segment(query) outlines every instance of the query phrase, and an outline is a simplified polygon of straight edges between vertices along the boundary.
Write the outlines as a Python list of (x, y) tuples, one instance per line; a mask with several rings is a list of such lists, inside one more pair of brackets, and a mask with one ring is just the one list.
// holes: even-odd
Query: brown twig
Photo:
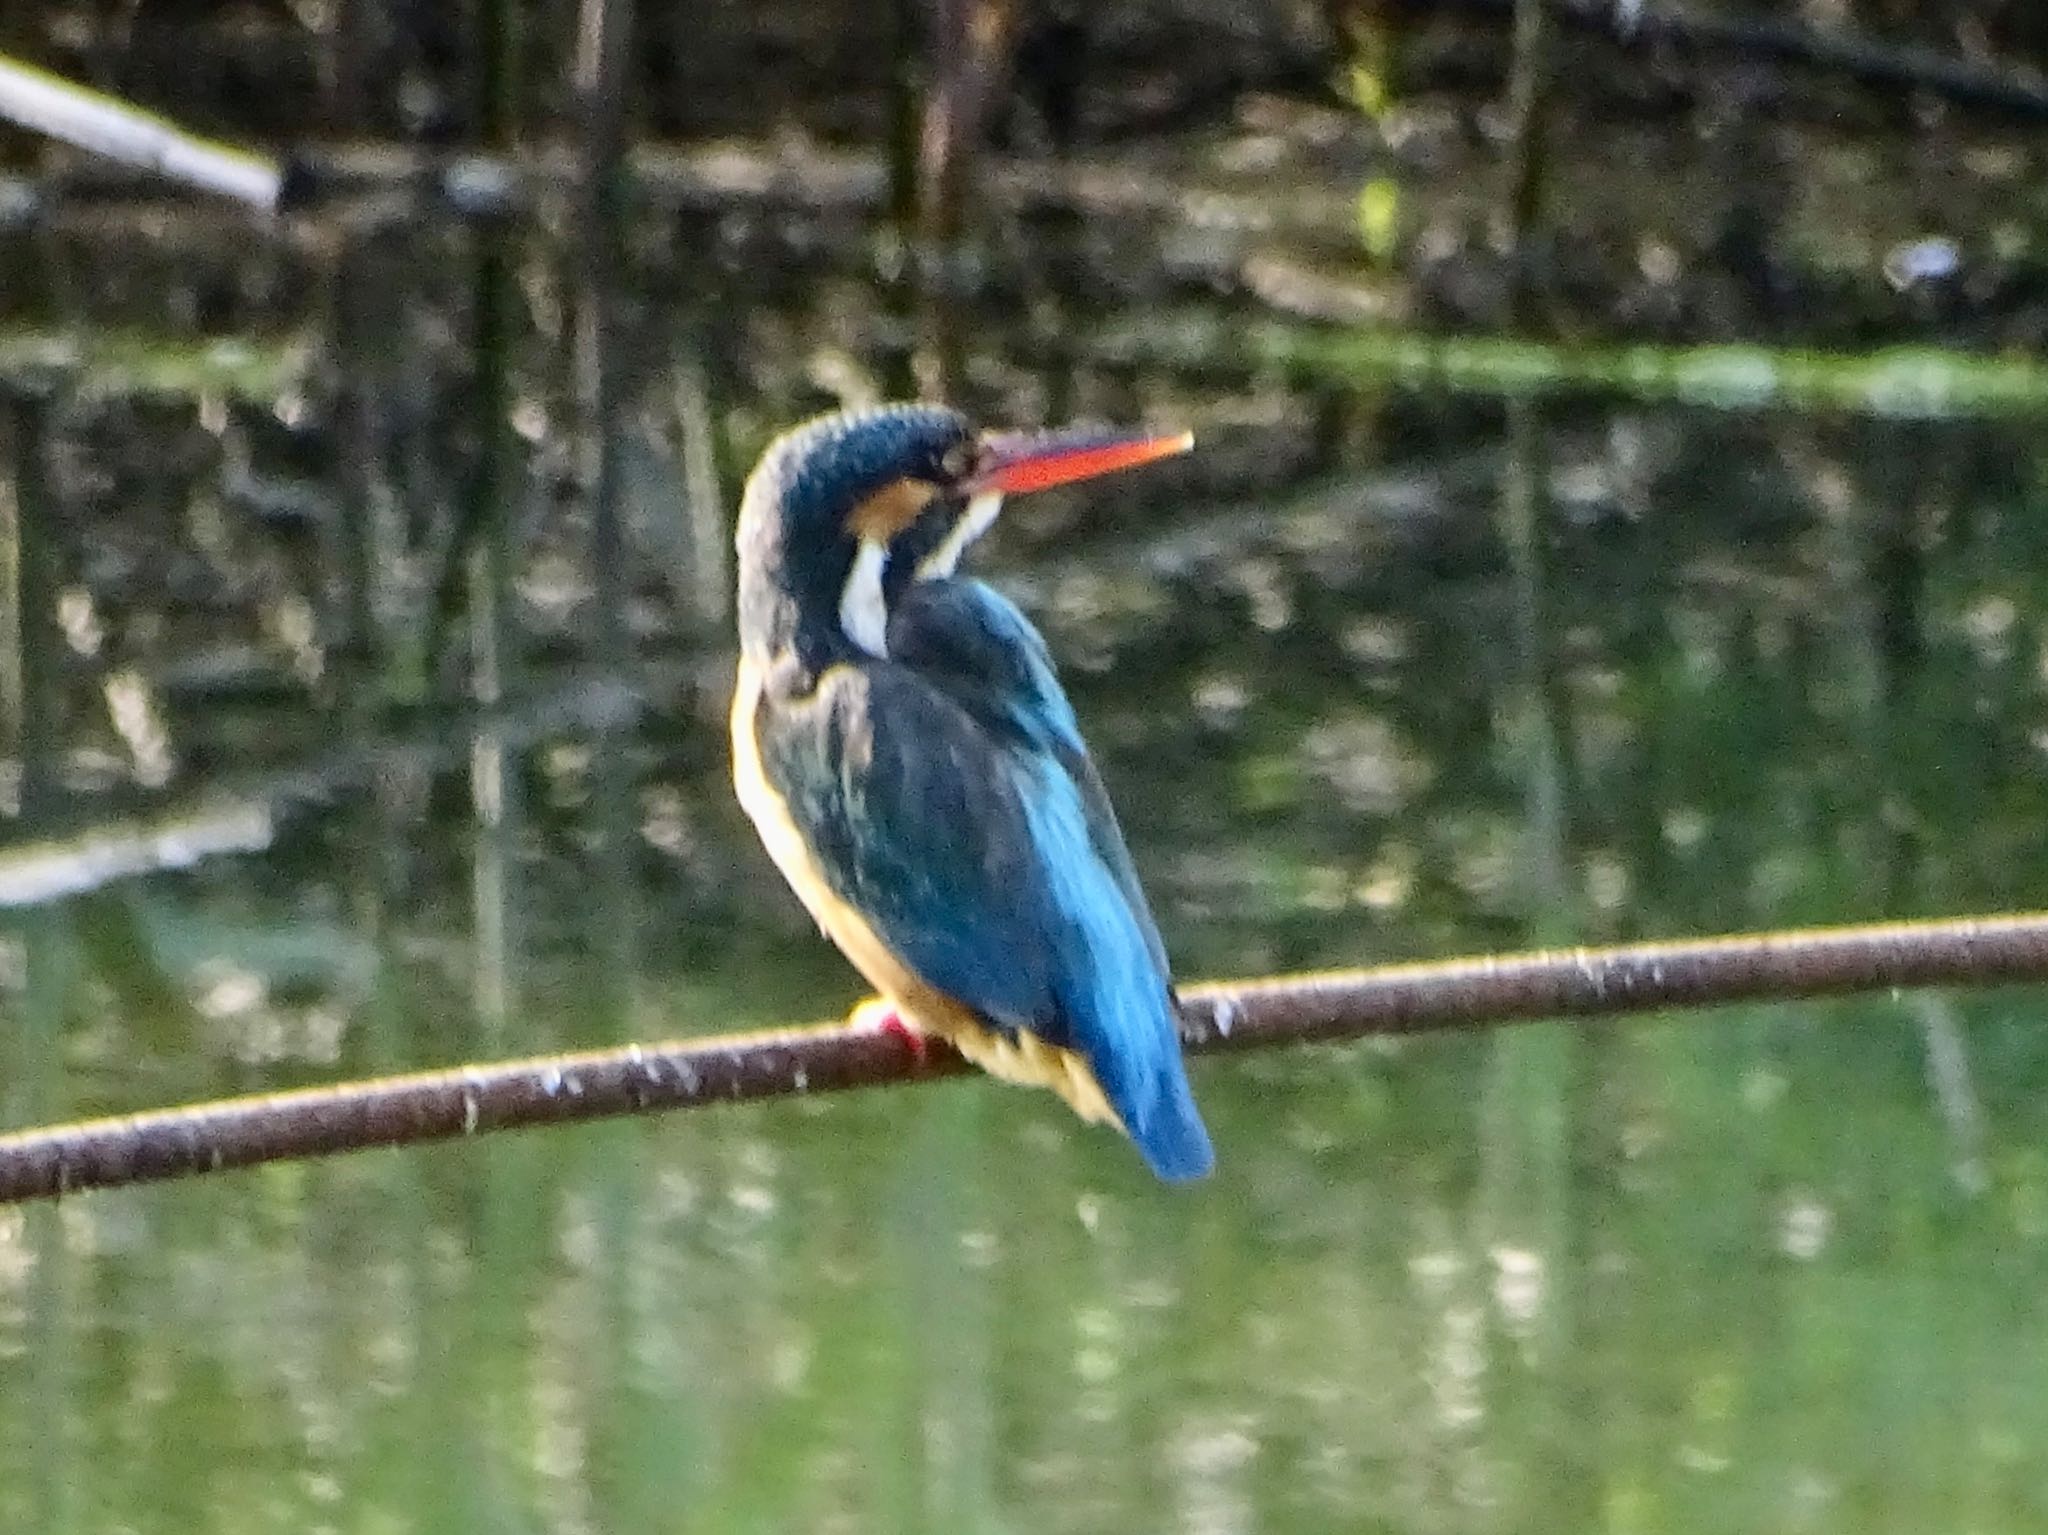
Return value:
[[(1816, 25), (1728, 11), (1727, 7), (1662, 0), (1544, 0), (1547, 9), (1562, 21), (1582, 31), (1600, 34), (1625, 49), (1647, 50), (1661, 46), (1804, 67), (1867, 86), (1917, 91), (1960, 107), (2033, 119), (2048, 116), (2048, 83), (2037, 74), (1923, 46), (1902, 45), (1844, 24)], [(1517, 13), (1519, 0), (1447, 0), (1452, 8), (1487, 14)]]
[[(1932, 49), (1898, 45), (1845, 26), (1822, 26), (1720, 13), (1710, 7), (1672, 4), (1669, 0), (1549, 0), (1556, 15), (1582, 28), (1600, 32), (1626, 47), (1669, 43), (1751, 59), (1769, 59), (1831, 72), (1864, 85), (1919, 90), (1961, 106), (2003, 112), (2026, 118), (2048, 117), (2048, 80)], [(1499, 10), (1511, 7), (1514, 0), (1465, 0)]]
[[(828, 1025), (759, 1034), (727, 1035), (421, 1073), (26, 1130), (0, 1138), (0, 1204), (277, 1161), (648, 1111), (921, 1080), (964, 1072), (964, 1062), (940, 1042), (918, 1052), (893, 1034)], [(1606, 949), (1579, 949), (1206, 985), (1183, 995), (1182, 1020), (1189, 1051), (1201, 1053), (1483, 1026), (1536, 1018), (1583, 1017), (1941, 984), (1980, 985), (2048, 980), (2048, 913), (1730, 936)]]

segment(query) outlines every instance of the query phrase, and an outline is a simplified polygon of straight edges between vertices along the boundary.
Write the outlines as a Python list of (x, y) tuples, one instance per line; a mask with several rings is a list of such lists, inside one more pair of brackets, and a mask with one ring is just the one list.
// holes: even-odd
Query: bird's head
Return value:
[(745, 487), (737, 536), (740, 571), (740, 624), (743, 646), (763, 654), (793, 643), (885, 654), (889, 606), (911, 582), (951, 577), (967, 548), (992, 525), (1006, 495), (1040, 490), (1152, 461), (1190, 448), (1190, 435), (1119, 434), (1083, 429), (1034, 434), (983, 433), (955, 410), (933, 405), (893, 405), (821, 416), (784, 434), (768, 447)]

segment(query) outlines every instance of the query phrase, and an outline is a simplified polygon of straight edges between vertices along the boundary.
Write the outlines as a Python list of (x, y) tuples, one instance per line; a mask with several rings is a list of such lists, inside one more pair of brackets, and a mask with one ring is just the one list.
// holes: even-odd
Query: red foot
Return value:
[(906, 1021), (892, 1009), (878, 1026), (881, 1032), (899, 1038), (910, 1051), (916, 1064), (921, 1068), (926, 1062), (929, 1049), (929, 1043), (926, 1035)]
[(849, 1021), (853, 1027), (872, 1030), (901, 1040), (919, 1067), (925, 1064), (929, 1050), (929, 1037), (901, 1015), (893, 1005), (881, 998), (873, 998), (858, 1005)]

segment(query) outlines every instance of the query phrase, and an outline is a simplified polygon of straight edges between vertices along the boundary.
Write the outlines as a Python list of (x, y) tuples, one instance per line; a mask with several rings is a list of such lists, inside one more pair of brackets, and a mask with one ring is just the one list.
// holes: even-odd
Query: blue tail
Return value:
[(1142, 1156), (1159, 1177), (1173, 1182), (1197, 1178), (1212, 1170), (1213, 1151), (1187, 1081), (1171, 990), (1161, 947), (1133, 880), (1128, 890), (1101, 856), (1102, 841), (1109, 839), (1120, 853), (1122, 844), (1113, 822), (1094, 828), (1074, 781), (1061, 770), (1036, 784), (1022, 802), (1052, 903), (1050, 948), (1052, 999), (1070, 1045), (1081, 1053)]
[(1192, 1095), (1176, 1046), (1175, 1058), (1161, 1064), (1152, 1081), (1150, 1098), (1124, 1110), (1127, 1127), (1136, 1146), (1157, 1177), (1176, 1182), (1200, 1178), (1213, 1170), (1214, 1156), (1208, 1135)]
[[(1097, 967), (1090, 973), (1080, 1006), (1069, 1007), (1077, 1044), (1141, 1155), (1159, 1178), (1178, 1182), (1202, 1177), (1213, 1169), (1214, 1154), (1186, 1074), (1171, 995), (1164, 980), (1152, 968), (1142, 944), (1109, 941), (1096, 950)], [(1113, 955), (1126, 961), (1122, 966), (1100, 962)], [(1098, 938), (1113, 939), (1115, 930), (1098, 930)]]

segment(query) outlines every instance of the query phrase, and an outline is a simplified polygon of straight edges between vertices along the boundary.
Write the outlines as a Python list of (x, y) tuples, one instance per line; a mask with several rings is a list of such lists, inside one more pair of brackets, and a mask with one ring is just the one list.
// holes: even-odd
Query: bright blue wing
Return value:
[(989, 722), (1020, 702), (999, 696), (1016, 678), (1030, 675), (1029, 657), (999, 645), (975, 711), (955, 700), (959, 676), (928, 683), (919, 669), (883, 661), (835, 665), (808, 696), (777, 702), (758, 719), (764, 772), (789, 805), (826, 880), (922, 979), (1005, 1031), (1025, 1030), (1083, 1056), (1146, 1159), (1163, 1177), (1196, 1177), (1212, 1164), (1211, 1150), (1186, 1082), (1169, 986), (1149, 914), (1102, 854), (1102, 834), (1065, 759), (1080, 746), (1067, 709), (1065, 739), (1047, 749)]
[(831, 667), (808, 695), (764, 706), (757, 718), (763, 773), (785, 801), (828, 885), (866, 917), (879, 936), (929, 984), (965, 1003), (1004, 1030), (1030, 1029), (1054, 1043), (1067, 1045), (1054, 1004), (1051, 959), (1038, 935), (1049, 911), (1036, 845), (1009, 770), (970, 720), (895, 668), (848, 663)]
[(889, 652), (992, 729), (1009, 732), (1029, 746), (1053, 754), (1079, 794), (1093, 849), (1116, 881), (1162, 976), (1171, 976), (1166, 951), (1106, 791), (1086, 746), (1041, 634), (1012, 602), (988, 585), (965, 577), (919, 583), (907, 589), (894, 608), (888, 633)]

